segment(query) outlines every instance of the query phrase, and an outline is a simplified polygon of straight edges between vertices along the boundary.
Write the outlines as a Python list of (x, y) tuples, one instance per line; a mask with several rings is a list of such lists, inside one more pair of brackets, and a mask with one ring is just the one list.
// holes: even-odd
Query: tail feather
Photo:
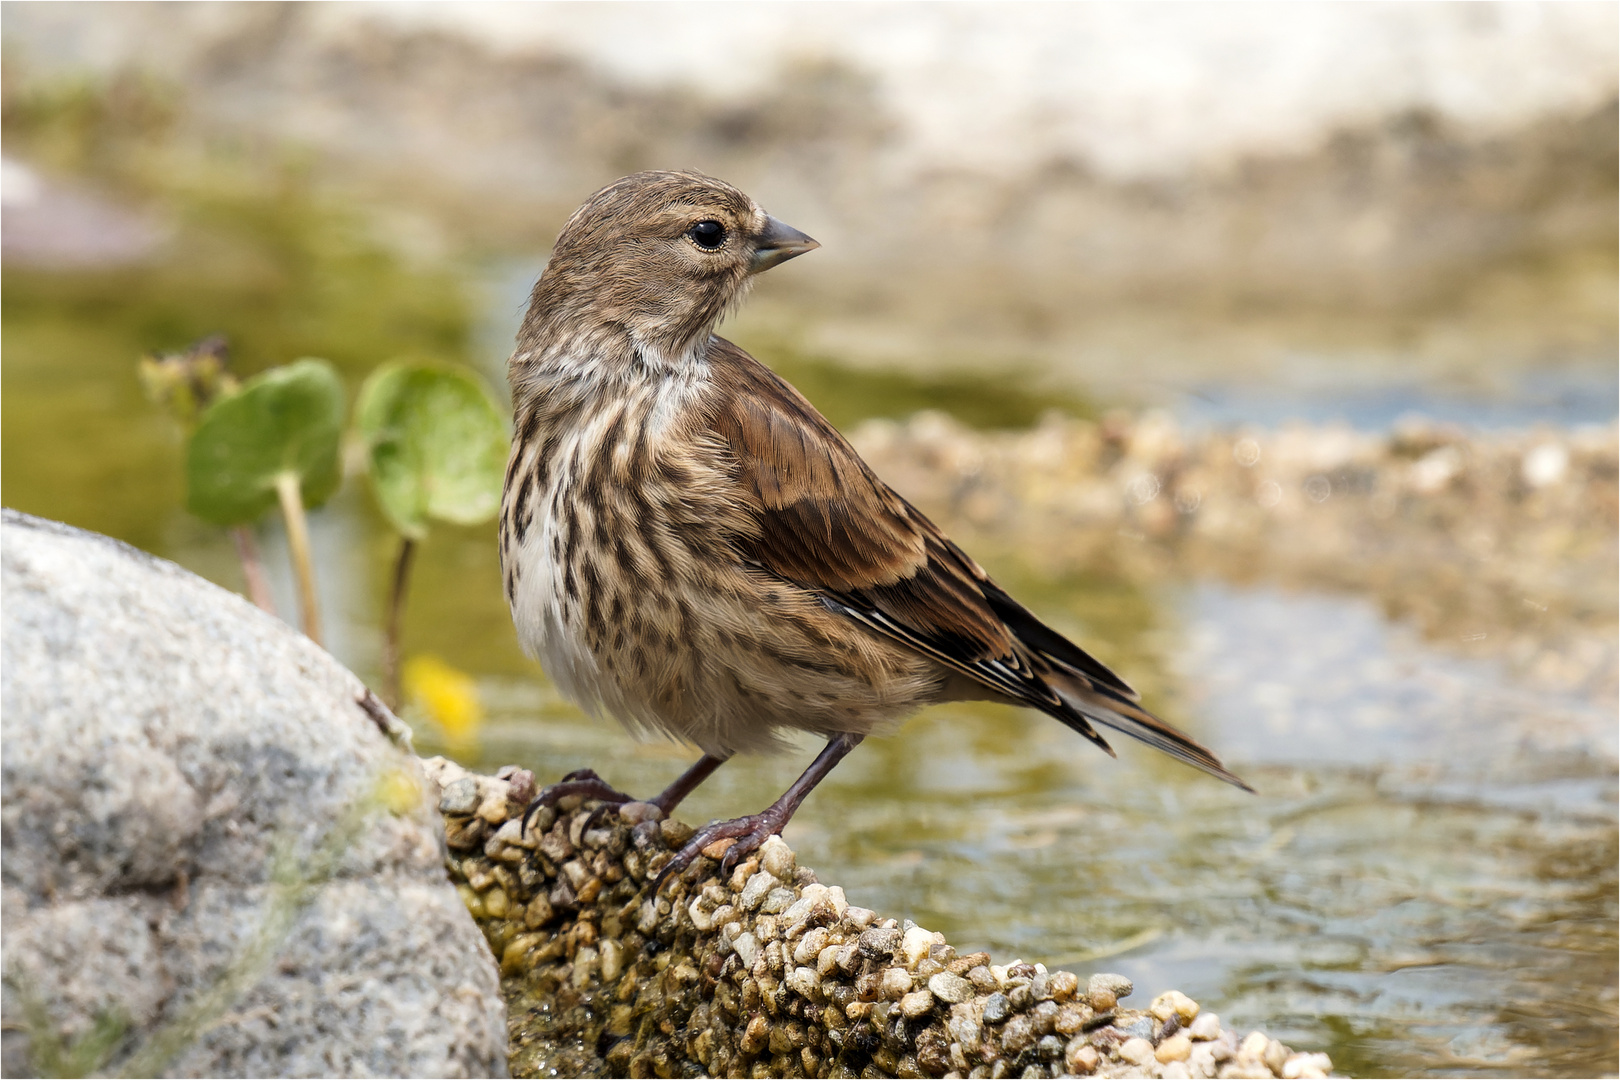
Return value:
[(1131, 736), (1161, 751), (1250, 793), (1255, 790), (1239, 777), (1229, 771), (1211, 751), (1183, 732), (1126, 698), (1081, 676), (1062, 677), (1053, 673), (1046, 677), (1068, 708), (1062, 712), (1051, 710), (1054, 716), (1084, 734), (1090, 733), (1094, 740), (1107, 748), (1088, 721), (1099, 723)]

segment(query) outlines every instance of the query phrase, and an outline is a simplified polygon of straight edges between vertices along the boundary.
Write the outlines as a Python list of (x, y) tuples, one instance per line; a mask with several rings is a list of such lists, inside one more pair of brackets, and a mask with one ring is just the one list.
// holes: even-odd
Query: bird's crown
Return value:
[(745, 293), (752, 275), (819, 246), (813, 239), (771, 217), (745, 193), (722, 181), (696, 172), (648, 171), (623, 177), (597, 191), (570, 217), (558, 238), (550, 260), (534, 290), (523, 334), (543, 346), (548, 338), (620, 327), (636, 348), (666, 357), (679, 356), (707, 337), (715, 322)]

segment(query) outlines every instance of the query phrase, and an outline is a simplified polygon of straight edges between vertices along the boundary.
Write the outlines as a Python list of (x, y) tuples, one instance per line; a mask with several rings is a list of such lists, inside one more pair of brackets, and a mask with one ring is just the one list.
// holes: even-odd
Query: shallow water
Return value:
[[(802, 858), (859, 902), (949, 933), (958, 947), (1128, 975), (1144, 997), (1176, 986), (1238, 1028), (1262, 1027), (1298, 1048), (1326, 1050), (1342, 1073), (1361, 1075), (1585, 1075), (1616, 1072), (1616, 735), (1613, 697), (1516, 683), (1491, 662), (1440, 649), (1358, 596), (1223, 583), (1052, 578), (1010, 559), (985, 559), (1001, 581), (1067, 632), (1079, 635), (1256, 786), (1250, 797), (1120, 739), (1114, 762), (1037, 714), (990, 706), (936, 707), (854, 753), (816, 793), (787, 832)], [(119, 536), (237, 589), (241, 577), (225, 537), (180, 511), (179, 436), (138, 394), (132, 361), (143, 348), (176, 347), (222, 326), (239, 338), (245, 371), (307, 351), (329, 354), (352, 380), (397, 351), (429, 352), (499, 371), (512, 296), (481, 300), (480, 282), (512, 280), (510, 270), (466, 269), (449, 284), (373, 259), (327, 253), (293, 235), (264, 268), (250, 258), (199, 293), (195, 274), (5, 275), (3, 479), (6, 504)], [(476, 675), (489, 715), (473, 765), (527, 764), (545, 780), (588, 764), (622, 787), (650, 795), (684, 768), (693, 754), (668, 744), (638, 744), (560, 701), (517, 648), (500, 595), (492, 527), (436, 529), (421, 553), (405, 628), (406, 653), (432, 653)], [(369, 679), (376, 676), (381, 608), (393, 542), (357, 481), (311, 518), (331, 651)], [(773, 357), (842, 423), (932, 405), (988, 425), (1029, 422), (1053, 399), (998, 390), (991, 381), (856, 374), (786, 354)], [(684, 808), (694, 822), (757, 810), (774, 798), (815, 752), (809, 744), (793, 757), (729, 763)], [(278, 527), (260, 530), (282, 610), (294, 610)], [(264, 259), (263, 238), (244, 227), (234, 243)], [(436, 749), (433, 728), (414, 715), (423, 751)], [(365, 286), (348, 292), (340, 284), (363, 270)]]

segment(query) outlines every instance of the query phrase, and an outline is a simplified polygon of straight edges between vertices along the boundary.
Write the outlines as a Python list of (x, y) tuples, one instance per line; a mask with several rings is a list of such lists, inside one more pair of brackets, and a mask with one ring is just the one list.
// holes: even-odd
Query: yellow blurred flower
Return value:
[(483, 713), (475, 681), (472, 676), (447, 664), (435, 656), (419, 655), (408, 660), (403, 667), (403, 683), (407, 698), (419, 706), (443, 733), (452, 757), (474, 752), (478, 744), (478, 733)]

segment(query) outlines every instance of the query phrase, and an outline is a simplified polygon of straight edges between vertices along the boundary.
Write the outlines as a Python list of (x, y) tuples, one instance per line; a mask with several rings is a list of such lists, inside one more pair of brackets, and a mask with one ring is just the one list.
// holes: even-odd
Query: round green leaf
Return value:
[(304, 505), (314, 507), (326, 501), (340, 485), (339, 449), (343, 425), (344, 393), (337, 373), (325, 360), (305, 359), (267, 371), (248, 381), (238, 393), (218, 400), (205, 411), (189, 443), (187, 465), (188, 509), (215, 524), (230, 525), (251, 522), (277, 502), (276, 477), (289, 472), (298, 478)]
[(362, 389), (356, 413), (357, 427), (367, 446), (373, 486), (383, 510), (404, 536), (421, 539), (431, 519), (471, 525), (490, 519), (499, 508), (508, 443), (505, 423), (482, 383), (470, 370), (448, 365), (395, 362), (375, 370)]

